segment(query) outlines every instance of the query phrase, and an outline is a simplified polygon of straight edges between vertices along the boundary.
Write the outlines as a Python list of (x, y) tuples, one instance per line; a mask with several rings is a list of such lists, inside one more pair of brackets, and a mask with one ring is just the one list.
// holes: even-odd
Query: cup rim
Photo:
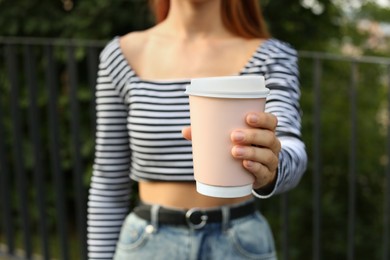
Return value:
[(215, 77), (197, 78), (191, 79), (190, 85), (187, 85), (185, 93), (191, 96), (199, 96), (221, 98), (265, 98), (269, 93), (269, 89), (265, 87), (265, 81), (263, 76), (255, 75), (244, 75), (240, 76), (229, 76)]

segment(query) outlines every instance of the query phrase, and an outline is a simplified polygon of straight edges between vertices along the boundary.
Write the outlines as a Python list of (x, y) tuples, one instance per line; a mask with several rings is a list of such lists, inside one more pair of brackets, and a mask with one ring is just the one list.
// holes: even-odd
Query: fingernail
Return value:
[(245, 163), (245, 167), (250, 168), (252, 168), (254, 164), (254, 162), (250, 160), (247, 160), (243, 163)]
[(244, 155), (245, 151), (245, 149), (243, 147), (237, 146), (234, 148), (234, 155), (237, 157), (242, 157)]
[(235, 131), (234, 133), (233, 131), (232, 137), (233, 141), (243, 141), (245, 137), (244, 133), (240, 131)]
[(259, 118), (258, 117), (258, 116), (254, 114), (250, 114), (248, 117), (249, 124), (250, 123), (257, 123)]

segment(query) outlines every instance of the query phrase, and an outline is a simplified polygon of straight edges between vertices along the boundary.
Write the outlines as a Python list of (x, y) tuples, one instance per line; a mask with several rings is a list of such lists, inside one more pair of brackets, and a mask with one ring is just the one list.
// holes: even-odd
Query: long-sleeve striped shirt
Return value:
[[(108, 43), (100, 55), (100, 60), (96, 91), (96, 102), (97, 120), (95, 158), (89, 194), (88, 209), (88, 259), (112, 259), (123, 220), (129, 212), (131, 191), (131, 181), (194, 181), (191, 142), (184, 139), (181, 133), (182, 128), (190, 125), (189, 102), (185, 90), (190, 80), (173, 80), (149, 81), (141, 79), (128, 63), (119, 46), (119, 38), (117, 37)], [(264, 75), (267, 88), (271, 89), (266, 104), (266, 111), (278, 117), (276, 133), (282, 145), (279, 160), (277, 180), (274, 188), (269, 194), (262, 194), (258, 191), (253, 192), (258, 198), (266, 198), (293, 188), (299, 181), (306, 168), (307, 158), (304, 145), (301, 139), (301, 122), (299, 76), (296, 51), (287, 44), (275, 39), (268, 39), (260, 45), (242, 70), (238, 75)]]

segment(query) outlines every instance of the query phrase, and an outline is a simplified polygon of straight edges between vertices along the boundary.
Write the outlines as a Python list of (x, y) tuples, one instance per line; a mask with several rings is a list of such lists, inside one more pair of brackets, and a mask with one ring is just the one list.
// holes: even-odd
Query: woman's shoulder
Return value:
[(269, 38), (263, 43), (262, 50), (268, 53), (269, 54), (282, 54), (290, 56), (297, 56), (297, 51), (295, 47), (291, 44), (285, 41), (275, 38)]
[(119, 43), (120, 47), (124, 53), (130, 53), (135, 54), (141, 50), (145, 44), (148, 38), (148, 34), (149, 34), (148, 30), (144, 31), (135, 31), (131, 32), (119, 37), (118, 38)]
[(147, 35), (145, 31), (134, 31), (136, 32), (131, 32), (121, 36), (116, 36), (111, 39), (104, 47), (100, 54), (100, 60), (104, 61), (113, 56), (123, 58), (128, 60), (132, 60), (134, 56), (136, 56), (142, 51), (142, 47), (145, 46), (146, 39)]

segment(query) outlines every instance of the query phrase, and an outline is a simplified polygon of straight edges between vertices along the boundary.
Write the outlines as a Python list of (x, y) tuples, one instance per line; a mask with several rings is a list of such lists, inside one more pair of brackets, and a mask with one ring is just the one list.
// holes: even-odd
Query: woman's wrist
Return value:
[(275, 188), (277, 182), (278, 168), (277, 168), (274, 173), (274, 176), (271, 181), (266, 184), (265, 185), (258, 188), (254, 188), (254, 189), (258, 194), (265, 195), (270, 194)]

